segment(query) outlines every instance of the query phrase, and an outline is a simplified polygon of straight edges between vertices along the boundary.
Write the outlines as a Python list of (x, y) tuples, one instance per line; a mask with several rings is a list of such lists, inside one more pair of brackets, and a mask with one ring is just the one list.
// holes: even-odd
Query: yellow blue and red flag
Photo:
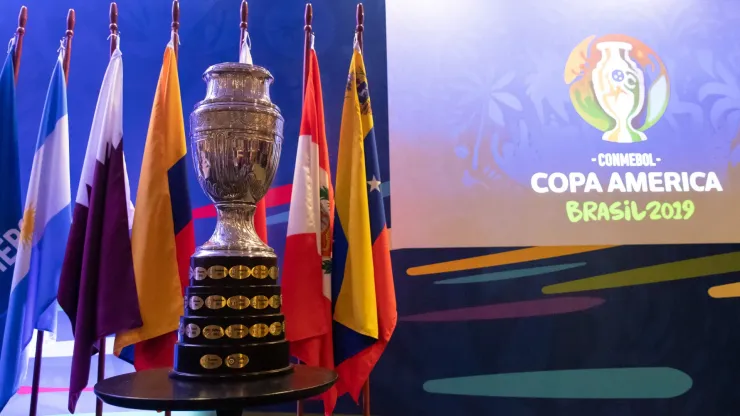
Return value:
[(123, 348), (134, 344), (133, 362), (136, 369), (141, 370), (160, 367), (172, 367), (176, 334), (184, 305), (184, 291), (189, 281), (189, 260), (195, 249), (194, 230), (187, 183), (187, 150), (176, 57), (172, 41), (165, 50), (163, 63), (155, 95), (146, 142), (139, 183), (131, 238), (136, 288), (143, 326), (116, 334), (115, 353), (120, 356)]
[(359, 47), (355, 42), (346, 90), (341, 123), (335, 195), (336, 214), (334, 224), (334, 237), (332, 279), (333, 332), (335, 365), (340, 378), (336, 384), (338, 396), (348, 392), (357, 401), (362, 388), (393, 334), (397, 320), (396, 303), (390, 256), (389, 238), (380, 186), (381, 182), (368, 84), (364, 63)]

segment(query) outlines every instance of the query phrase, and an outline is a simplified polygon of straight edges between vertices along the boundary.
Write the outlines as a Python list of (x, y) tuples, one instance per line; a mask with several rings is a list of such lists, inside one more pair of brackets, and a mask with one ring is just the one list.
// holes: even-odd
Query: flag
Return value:
[[(312, 47), (309, 57), (309, 72), (304, 100), (292, 190), (282, 276), (283, 311), (286, 321), (286, 335), (290, 343), (291, 354), (307, 364), (327, 368), (334, 368), (330, 290), (331, 270), (331, 250), (334, 207), (334, 197), (331, 181), (329, 159), (324, 124), (323, 102), (318, 62), (316, 54)], [(336, 389), (332, 387), (323, 397), (325, 414), (332, 415), (336, 401)]]
[(239, 63), (250, 64), (248, 65), (253, 65), (253, 61), (251, 53), (251, 48), (248, 31), (244, 38), (240, 47)]
[(145, 147), (138, 188), (131, 240), (136, 288), (143, 326), (139, 328), (117, 334), (114, 349), (115, 354), (119, 355), (124, 347), (134, 345), (134, 366), (138, 370), (162, 367), (172, 367), (176, 332), (184, 307), (183, 296), (189, 281), (189, 261), (195, 249), (195, 238), (187, 182), (187, 151), (176, 58), (172, 43), (165, 48), (163, 63), (155, 95)]
[(12, 44), (0, 73), (0, 177), (3, 181), (3, 189), (0, 193), (0, 345), (2, 345), (2, 339), (7, 313), (9, 295), (17, 252), (20, 233), (20, 222), (22, 215), (22, 206), (19, 169), (17, 134), (17, 116), (15, 96), (14, 64), (13, 59), (15, 52), (14, 40)]
[[(263, 242), (268, 243), (267, 234), (266, 211), (266, 202), (264, 197), (257, 203), (254, 218), (254, 224), (257, 235), (261, 238)], [(251, 48), (248, 31), (242, 42), (241, 49), (240, 47), (239, 63), (253, 65), (253, 62), (251, 52)]]
[(71, 371), (68, 409), (73, 414), (82, 390), (87, 386), (91, 355), (96, 352), (103, 353), (94, 344), (106, 336), (140, 327), (142, 323), (137, 296), (129, 231), (133, 216), (133, 212), (123, 150), (122, 109), (123, 103), (123, 68), (121, 51), (117, 48), (112, 55), (102, 83), (93, 120), (74, 207), (72, 224), (66, 250), (58, 294), (59, 304), (70, 319), (75, 337)]
[(363, 58), (355, 41), (343, 107), (336, 179), (336, 215), (334, 223), (334, 246), (331, 288), (333, 304), (335, 365), (339, 376), (337, 387), (339, 396), (347, 392), (357, 401), (362, 387), (391, 337), (397, 321), (396, 304), (389, 249), (389, 239), (380, 187), (381, 183), (368, 85)]
[(0, 357), (0, 407), (4, 407), (17, 389), (26, 364), (25, 349), (31, 341), (34, 329), (50, 332), (55, 330), (56, 300), (65, 247), (58, 243), (67, 239), (71, 221), (70, 206), (71, 202), (68, 137), (68, 121), (66, 88), (62, 63), (65, 49), (61, 49), (49, 85), (35, 150), (22, 221), (9, 301), (8, 312)]

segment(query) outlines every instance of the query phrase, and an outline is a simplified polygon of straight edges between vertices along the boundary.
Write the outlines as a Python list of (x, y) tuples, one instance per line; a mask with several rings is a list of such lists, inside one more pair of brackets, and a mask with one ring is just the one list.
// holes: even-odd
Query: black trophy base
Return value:
[(181, 375), (190, 375), (190, 379), (200, 377), (207, 379), (237, 379), (254, 375), (268, 374), (274, 372), (288, 371), (290, 367), (288, 340), (253, 344), (221, 345), (200, 345), (184, 344), (179, 342), (175, 344), (174, 372)]
[(174, 368), (168, 376), (173, 379), (236, 382), (291, 374), (293, 370), (290, 361), (289, 342), (285, 339), (284, 326), (284, 316), (280, 313), (282, 300), (280, 288), (277, 282), (279, 272), (275, 255), (263, 256), (238, 252), (215, 252), (208, 256), (191, 256), (191, 280), (185, 294), (185, 311), (180, 323), (179, 339), (175, 346)]
[(198, 373), (196, 374), (180, 372), (172, 369), (169, 374), (170, 378), (179, 380), (196, 381), (194, 382), (201, 381), (207, 382), (216, 380), (221, 381), (237, 381), (258, 380), (271, 377), (285, 375), (295, 370), (292, 364), (287, 367), (280, 369), (260, 372), (250, 373), (215, 374), (208, 374)]

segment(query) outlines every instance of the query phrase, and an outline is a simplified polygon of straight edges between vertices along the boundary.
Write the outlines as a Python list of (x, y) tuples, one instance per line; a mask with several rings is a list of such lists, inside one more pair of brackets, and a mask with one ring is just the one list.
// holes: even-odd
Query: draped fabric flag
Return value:
[(134, 344), (134, 366), (138, 370), (162, 367), (172, 367), (176, 332), (184, 307), (183, 296), (189, 281), (189, 261), (195, 249), (195, 238), (187, 182), (187, 151), (176, 56), (171, 42), (165, 50), (163, 63), (155, 95), (145, 147), (137, 195), (132, 234), (132, 244), (135, 280), (143, 327), (117, 334), (114, 349), (118, 356), (124, 347)]
[(7, 318), (0, 357), (0, 407), (4, 407), (16, 391), (26, 364), (25, 350), (32, 338), (34, 329), (50, 332), (55, 330), (56, 300), (65, 247), (58, 242), (67, 240), (71, 219), (71, 204), (66, 87), (62, 63), (65, 49), (61, 49), (51, 79), (47, 94), (28, 187), (14, 272), (12, 281)]
[(337, 386), (339, 396), (347, 392), (357, 401), (362, 387), (391, 337), (397, 321), (396, 304), (383, 199), (380, 189), (381, 182), (367, 79), (363, 59), (358, 46), (355, 42), (343, 107), (336, 179), (336, 217), (334, 223), (334, 250), (331, 286), (334, 316), (334, 357), (339, 378)]
[[(309, 57), (309, 71), (304, 100), (292, 190), (282, 276), (283, 312), (286, 318), (286, 335), (290, 343), (291, 354), (307, 364), (327, 368), (334, 368), (330, 290), (332, 237), (334, 201), (324, 123), (323, 100), (317, 56), (312, 47)], [(332, 415), (337, 399), (336, 388), (332, 388), (323, 395), (325, 414)]]
[(112, 55), (102, 83), (93, 120), (73, 212), (73, 219), (67, 246), (58, 294), (59, 304), (70, 319), (75, 337), (70, 382), (68, 410), (73, 413), (82, 390), (87, 386), (91, 354), (102, 353), (95, 345), (101, 338), (142, 326), (135, 283), (131, 243), (129, 232), (134, 214), (124, 156), (122, 120), (123, 94), (123, 68), (121, 51), (117, 48)]
[(13, 57), (15, 53), (15, 43), (11, 40), (12, 44), (0, 73), (0, 176), (3, 182), (3, 189), (0, 193), (0, 345), (2, 345), (2, 337), (6, 320), (9, 296), (19, 241), (22, 210), (18, 153), (17, 132), (17, 117), (15, 93), (14, 68)]
[[(257, 203), (254, 218), (254, 223), (256, 232), (263, 242), (267, 243), (267, 234), (266, 211), (266, 204), (265, 197)], [(239, 63), (243, 63), (253, 65), (250, 42), (248, 33), (246, 33), (240, 49)]]

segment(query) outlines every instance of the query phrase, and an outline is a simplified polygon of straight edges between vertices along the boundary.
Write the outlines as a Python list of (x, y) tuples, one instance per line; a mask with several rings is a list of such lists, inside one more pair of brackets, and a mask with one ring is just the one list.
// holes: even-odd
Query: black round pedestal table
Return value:
[(287, 374), (253, 380), (207, 381), (189, 381), (170, 378), (170, 369), (156, 369), (120, 375), (103, 380), (95, 385), (94, 392), (105, 403), (119, 407), (142, 410), (199, 411), (217, 411), (219, 416), (240, 416), (243, 408), (274, 404), (304, 399), (318, 395), (329, 389), (337, 381), (337, 374), (332, 370), (301, 365), (296, 365), (293, 371)]

